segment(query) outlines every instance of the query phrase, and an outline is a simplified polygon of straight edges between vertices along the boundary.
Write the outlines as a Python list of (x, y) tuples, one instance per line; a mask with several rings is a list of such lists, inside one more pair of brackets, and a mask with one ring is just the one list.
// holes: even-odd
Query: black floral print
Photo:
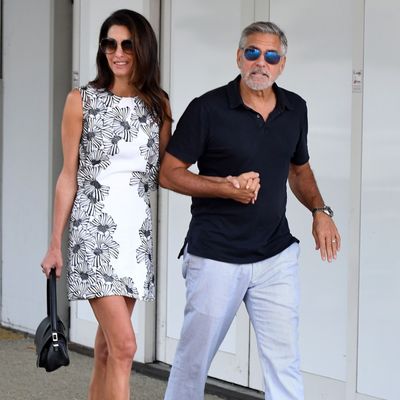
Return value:
[(95, 218), (91, 224), (91, 232), (93, 236), (99, 236), (97, 235), (104, 236), (108, 235), (111, 236), (115, 232), (116, 226), (116, 225), (113, 220), (112, 217), (107, 214), (103, 213), (102, 213), (96, 218)]
[(110, 160), (108, 156), (101, 151), (96, 150), (98, 151), (94, 151), (88, 155), (88, 158), (91, 163), (93, 169), (95, 173), (99, 173), (102, 169), (106, 169), (110, 164)]
[(128, 142), (132, 141), (135, 136), (136, 138), (137, 131), (133, 125), (132, 126), (129, 117), (130, 111), (128, 107), (120, 108), (116, 107), (112, 109), (110, 114), (110, 118), (112, 118), (112, 131), (116, 134), (121, 137)]

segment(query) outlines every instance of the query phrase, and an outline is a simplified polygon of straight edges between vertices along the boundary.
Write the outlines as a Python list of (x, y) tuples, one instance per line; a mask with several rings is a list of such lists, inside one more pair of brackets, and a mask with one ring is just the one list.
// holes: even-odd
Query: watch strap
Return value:
[(333, 217), (333, 209), (332, 211), (331, 207), (324, 205), (326, 206), (321, 207), (317, 207), (312, 209), (312, 215), (314, 216), (316, 212), (323, 212), (328, 215), (328, 216)]

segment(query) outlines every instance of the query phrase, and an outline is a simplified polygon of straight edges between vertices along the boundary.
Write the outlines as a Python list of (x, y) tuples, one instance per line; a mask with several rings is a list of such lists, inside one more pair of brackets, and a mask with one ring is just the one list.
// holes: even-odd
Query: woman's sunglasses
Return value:
[[(267, 50), (264, 54), (264, 59), (268, 64), (275, 65), (279, 63), (282, 56), (276, 51), (274, 50)], [(256, 48), (248, 48), (244, 49), (244, 56), (247, 60), (252, 61), (254, 61), (258, 59), (262, 53), (260, 49)]]
[[(103, 38), (100, 42), (100, 48), (102, 52), (106, 54), (110, 54), (114, 53), (117, 49), (118, 45), (118, 43), (115, 39), (111, 38)], [(133, 42), (131, 39), (127, 39), (120, 42), (120, 45), (124, 53), (128, 54), (132, 54), (133, 52), (134, 47)]]

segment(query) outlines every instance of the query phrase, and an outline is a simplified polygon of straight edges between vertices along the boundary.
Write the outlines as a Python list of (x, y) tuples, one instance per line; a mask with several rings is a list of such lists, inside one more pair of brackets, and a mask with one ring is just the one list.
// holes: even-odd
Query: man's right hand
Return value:
[(259, 188), (260, 190), (260, 181), (259, 174), (256, 172), (251, 171), (251, 172), (242, 173), (241, 175), (237, 176), (227, 176), (226, 179), (232, 186), (234, 190), (231, 193), (230, 198), (241, 203), (246, 204), (250, 203), (254, 204), (257, 199)]

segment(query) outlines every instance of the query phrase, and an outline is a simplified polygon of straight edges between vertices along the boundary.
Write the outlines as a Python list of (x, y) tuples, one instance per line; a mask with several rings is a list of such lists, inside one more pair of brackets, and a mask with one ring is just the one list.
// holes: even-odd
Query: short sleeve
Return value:
[(307, 107), (305, 102), (303, 102), (303, 106), (300, 112), (300, 128), (299, 126), (300, 132), (298, 142), (294, 153), (291, 159), (291, 163), (298, 165), (302, 165), (308, 162), (309, 158), (308, 146), (307, 142), (308, 128), (308, 124)]
[(175, 130), (167, 147), (166, 151), (183, 162), (192, 164), (196, 163), (199, 158), (203, 153), (207, 142), (208, 134), (208, 120), (207, 113), (202, 103), (201, 98), (196, 98), (190, 103), (178, 122)]

